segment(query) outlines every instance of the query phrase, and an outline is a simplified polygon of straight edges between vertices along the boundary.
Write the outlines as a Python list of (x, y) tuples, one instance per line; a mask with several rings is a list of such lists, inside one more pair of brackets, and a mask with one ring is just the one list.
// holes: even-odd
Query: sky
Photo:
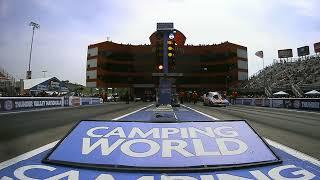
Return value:
[(32, 29), (28, 24), (33, 21), (41, 25), (35, 33), (31, 67), (33, 79), (43, 77), (43, 70), (47, 71), (46, 76), (55, 76), (62, 80), (68, 81), (85, 85), (86, 69), (86, 58), (88, 45), (106, 41), (109, 36), (114, 43), (149, 44), (149, 37), (156, 29), (156, 22), (173, 22), (175, 27), (187, 37), (186, 44), (216, 44), (227, 41), (248, 47), (249, 76), (263, 68), (262, 60), (254, 55), (256, 51), (263, 50), (265, 57), (265, 64), (270, 65), (277, 56), (277, 49), (293, 49), (294, 56), (298, 56), (295, 49), (309, 44), (311, 54), (314, 53), (313, 44), (320, 41), (320, 21), (319, 0), (177, 0), (50, 0), (0, 0), (0, 66), (17, 78), (25, 78), (29, 57)]

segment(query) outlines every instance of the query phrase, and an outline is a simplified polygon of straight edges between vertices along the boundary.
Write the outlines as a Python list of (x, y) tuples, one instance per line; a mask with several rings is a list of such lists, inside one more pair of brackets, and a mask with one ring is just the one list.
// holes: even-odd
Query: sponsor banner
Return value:
[(293, 108), (298, 109), (301, 107), (301, 103), (300, 100), (296, 99), (294, 100), (293, 101)]
[(293, 57), (292, 49), (284, 49), (282, 50), (278, 50), (278, 57), (281, 58), (286, 58)]
[(101, 104), (101, 100), (100, 102), (101, 98), (91, 98), (91, 104), (94, 104), (92, 105), (97, 104)]
[(242, 101), (243, 105), (252, 105), (253, 99), (243, 99), (243, 103)]
[(304, 47), (297, 48), (297, 52), (298, 56), (305, 56), (310, 54), (309, 50), (309, 46), (302, 46)]
[(257, 106), (263, 106), (263, 99), (254, 99), (254, 105)]
[(80, 97), (74, 96), (70, 96), (69, 99), (69, 106), (80, 106), (80, 101), (81, 103)]
[(42, 91), (46, 91), (49, 90), (48, 86), (40, 84), (36, 86), (36, 90)]
[(314, 44), (314, 49), (315, 53), (319, 53), (320, 51), (320, 42)]
[(64, 104), (63, 102), (63, 106), (69, 106), (69, 102), (70, 98), (68, 96), (64, 96), (63, 98)]
[(304, 99), (300, 100), (301, 104), (300, 108), (303, 109), (318, 110), (320, 110), (320, 99)]
[(88, 105), (93, 104), (91, 102), (91, 98), (89, 98), (81, 97), (80, 100), (81, 104), (80, 102), (80, 105)]
[(157, 169), (183, 168), (188, 167), (193, 168), (201, 166), (207, 167), (229, 167), (232, 163), (232, 167), (239, 166), (243, 164), (250, 165), (254, 165), (257, 163), (274, 163), (280, 160), (245, 121), (241, 120), (239, 121), (192, 122), (174, 123), (158, 123), (126, 122), (82, 121), (77, 125), (45, 159), (45, 162), (57, 164), (71, 164), (75, 166), (103, 168), (116, 168), (126, 167), (129, 169), (134, 167), (144, 169), (153, 168)]
[(263, 106), (266, 107), (270, 107), (270, 99), (264, 99), (264, 101)]
[(236, 104), (242, 104), (242, 101), (244, 100), (240, 99), (236, 99), (235, 103), (236, 101)]
[(272, 101), (272, 107), (280, 108), (284, 107), (283, 100), (284, 99), (272, 99), (271, 103)]
[(59, 107), (63, 106), (62, 98), (1, 98), (0, 101), (1, 106), (0, 110), (3, 111), (9, 111), (26, 109), (45, 108), (55, 107)]

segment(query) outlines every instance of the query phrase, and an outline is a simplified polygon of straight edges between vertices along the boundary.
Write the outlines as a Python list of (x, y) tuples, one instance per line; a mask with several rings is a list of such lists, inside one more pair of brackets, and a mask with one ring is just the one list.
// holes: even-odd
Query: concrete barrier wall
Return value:
[(301, 109), (312, 110), (316, 110), (320, 111), (320, 98), (237, 98), (235, 102), (235, 104), (247, 105), (256, 106), (266, 107), (279, 108)]

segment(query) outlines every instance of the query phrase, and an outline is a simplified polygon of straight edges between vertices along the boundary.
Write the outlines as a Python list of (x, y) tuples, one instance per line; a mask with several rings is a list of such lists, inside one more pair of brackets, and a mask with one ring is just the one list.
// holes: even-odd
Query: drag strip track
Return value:
[(188, 106), (211, 115), (220, 119), (245, 119), (262, 135), (266, 137), (281, 143), (310, 155), (319, 159), (320, 155), (319, 148), (320, 150), (320, 113), (315, 112), (293, 111), (295, 110), (281, 109), (269, 108), (246, 106), (237, 105), (233, 106), (226, 107), (208, 107), (201, 104), (194, 105), (188, 104)]
[[(272, 148), (282, 161), (282, 163), (278, 164), (238, 169), (233, 169), (222, 171), (194, 172), (192, 171), (184, 173), (154, 173), (138, 172), (132, 173), (126, 172), (100, 171), (93, 169), (86, 169), (73, 166), (54, 166), (41, 161), (57, 142), (57, 141), (51, 143), (7, 161), (0, 163), (0, 178), (7, 179), (25, 179), (28, 177), (44, 179), (44, 178), (55, 179), (60, 179), (65, 177), (76, 179), (136, 179), (134, 180), (143, 179), (199, 179), (266, 179), (293, 179), (297, 178), (304, 179), (317, 179), (320, 177), (319, 170), (320, 161), (311, 157), (268, 139)], [(192, 117), (194, 122), (198, 121), (204, 118), (210, 118), (210, 122), (222, 119), (221, 116), (235, 120), (236, 116), (224, 113), (209, 107), (188, 105), (176, 111), (179, 121), (188, 121), (188, 118)], [(153, 113), (156, 107), (146, 104), (141, 108), (134, 111), (130, 111), (126, 114), (116, 118), (111, 119), (120, 121), (125, 120), (136, 120), (140, 121), (151, 120), (152, 116), (147, 116)], [(80, 147), (76, 145), (66, 151), (74, 152)], [(96, 116), (96, 120), (102, 120), (107, 118), (102, 116)], [(76, 136), (75, 138), (88, 137), (84, 131), (84, 135)], [(255, 124), (261, 131), (264, 127)], [(253, 121), (248, 120), (252, 126)], [(273, 127), (268, 129), (274, 131)], [(213, 120), (212, 117), (218, 117)], [(250, 147), (256, 148), (254, 145)], [(289, 137), (294, 139), (296, 137)], [(106, 117), (110, 120), (109, 116)]]
[(146, 105), (146, 103), (142, 103), (133, 103), (127, 104), (123, 103), (113, 104), (109, 104), (94, 106), (87, 106), (72, 108), (61, 108), (53, 110), (32, 112), (24, 112), (8, 114), (0, 114), (0, 120), (1, 124), (0, 129), (0, 161), (5, 160), (36, 148), (43, 145), (57, 140), (64, 136), (64, 135), (78, 120), (93, 119), (112, 119), (119, 116), (138, 109)]

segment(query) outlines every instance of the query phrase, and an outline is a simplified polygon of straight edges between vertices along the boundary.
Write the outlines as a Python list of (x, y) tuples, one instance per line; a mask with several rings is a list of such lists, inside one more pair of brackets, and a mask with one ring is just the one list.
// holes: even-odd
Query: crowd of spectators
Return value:
[(250, 78), (250, 79), (244, 82), (241, 86), (242, 89), (258, 89), (264, 87), (264, 74), (265, 76), (265, 83), (267, 87), (280, 89), (279, 88), (287, 89), (285, 87), (291, 87), (292, 83), (299, 86), (308, 86), (320, 87), (320, 55), (317, 56), (311, 56), (304, 59), (298, 59), (294, 61), (282, 60), (278, 62), (275, 62), (271, 65), (266, 67), (258, 73)]

